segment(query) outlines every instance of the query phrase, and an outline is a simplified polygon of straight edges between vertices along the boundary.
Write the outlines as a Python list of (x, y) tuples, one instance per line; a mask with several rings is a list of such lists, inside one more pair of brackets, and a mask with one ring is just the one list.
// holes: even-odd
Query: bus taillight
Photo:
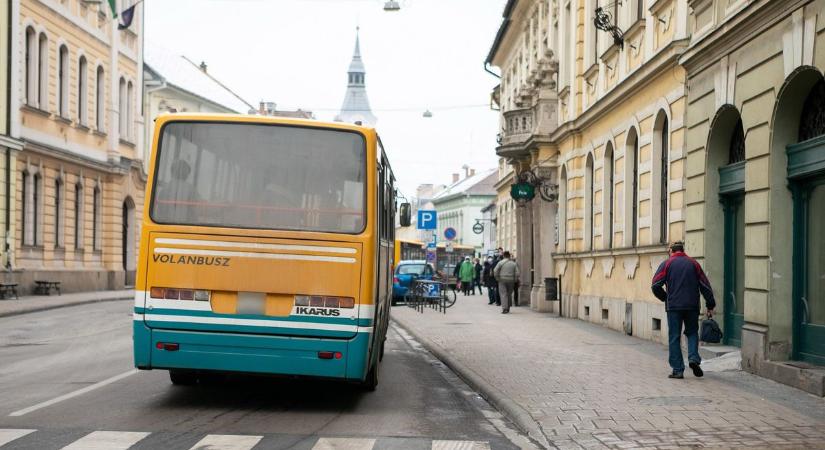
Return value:
[(150, 292), (150, 297), (156, 299), (177, 300), (192, 301), (190, 300), (201, 301), (210, 301), (210, 291), (206, 290), (181, 289), (175, 288), (151, 287)]

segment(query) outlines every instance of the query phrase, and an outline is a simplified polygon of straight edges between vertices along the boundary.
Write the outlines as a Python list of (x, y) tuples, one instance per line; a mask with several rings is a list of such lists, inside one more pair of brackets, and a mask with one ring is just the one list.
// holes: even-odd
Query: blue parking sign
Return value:
[(435, 210), (419, 210), (417, 218), (417, 229), (424, 230), (431, 230), (437, 228), (437, 214)]

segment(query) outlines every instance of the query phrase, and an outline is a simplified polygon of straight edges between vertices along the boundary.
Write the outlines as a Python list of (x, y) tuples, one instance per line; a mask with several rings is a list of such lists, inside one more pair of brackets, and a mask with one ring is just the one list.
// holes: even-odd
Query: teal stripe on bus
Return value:
[(239, 314), (222, 314), (209, 311), (155, 308), (150, 310), (142, 307), (135, 307), (134, 312), (138, 314), (151, 314), (155, 315), (208, 317), (234, 319), (257, 320), (267, 320), (275, 323), (280, 322), (303, 323), (315, 323), (345, 325), (370, 326), (374, 320), (366, 318), (362, 318), (355, 320), (350, 318), (315, 316), (297, 316), (275, 317), (261, 315)]
[(349, 338), (358, 332), (354, 324), (351, 330), (337, 331), (339, 330), (327, 330), (311, 328), (287, 328), (274, 326), (268, 327), (249, 325), (219, 324), (206, 324), (182, 321), (154, 321), (150, 319), (146, 319), (145, 323), (149, 326), (161, 329), (170, 329), (215, 332), (222, 332), (220, 331), (242, 333), (288, 335), (295, 336), (318, 337), (343, 338)]

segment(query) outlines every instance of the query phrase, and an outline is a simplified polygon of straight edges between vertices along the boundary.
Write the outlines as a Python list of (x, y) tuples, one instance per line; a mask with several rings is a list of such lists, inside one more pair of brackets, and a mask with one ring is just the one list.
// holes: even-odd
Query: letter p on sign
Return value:
[(419, 210), (417, 218), (417, 229), (422, 230), (433, 230), (437, 228), (437, 214), (435, 210)]

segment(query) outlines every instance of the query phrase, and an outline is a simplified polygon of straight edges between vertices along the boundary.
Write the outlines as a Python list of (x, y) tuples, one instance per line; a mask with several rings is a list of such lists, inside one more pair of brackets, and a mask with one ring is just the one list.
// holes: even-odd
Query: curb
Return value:
[(130, 297), (107, 297), (88, 299), (70, 303), (56, 304), (36, 306), (31, 308), (4, 312), (0, 312), (0, 318), (27, 314), (30, 313), (39, 312), (68, 307), (97, 303), (133, 299), (131, 295)]
[(546, 448), (552, 448), (539, 425), (526, 410), (516, 403), (474, 371), (459, 361), (444, 349), (416, 331), (408, 324), (396, 317), (390, 317), (393, 322), (415, 338), (424, 347), (447, 366), (497, 409), (503, 413), (509, 419), (523, 432)]

